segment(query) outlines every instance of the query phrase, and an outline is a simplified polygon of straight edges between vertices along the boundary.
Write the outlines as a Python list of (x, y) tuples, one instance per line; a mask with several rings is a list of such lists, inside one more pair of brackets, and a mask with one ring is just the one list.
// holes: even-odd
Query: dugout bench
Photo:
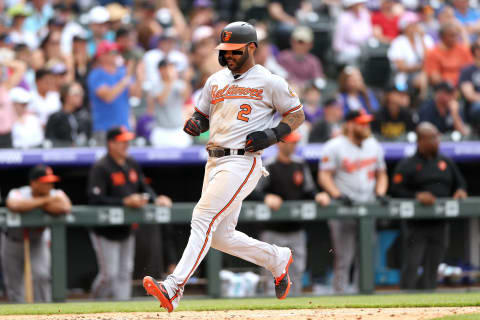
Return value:
[[(382, 206), (377, 203), (366, 204), (349, 207), (333, 204), (324, 208), (317, 206), (315, 202), (295, 201), (285, 202), (279, 211), (273, 212), (261, 202), (244, 202), (239, 221), (244, 222), (288, 221), (297, 220), (304, 222), (334, 218), (358, 218), (360, 257), (359, 284), (360, 292), (366, 294), (374, 293), (374, 234), (376, 218), (393, 219), (434, 218), (442, 219), (447, 218), (474, 217), (480, 216), (480, 197), (471, 197), (465, 200), (439, 199), (433, 207), (425, 207), (415, 201), (398, 199), (392, 200), (388, 206)], [(194, 203), (175, 203), (172, 208), (168, 208), (149, 206), (144, 209), (131, 209), (115, 207), (74, 206), (71, 213), (62, 217), (54, 217), (37, 210), (27, 213), (19, 214), (13, 213), (5, 208), (0, 208), (0, 227), (30, 227), (47, 226), (51, 227), (52, 280), (53, 300), (59, 302), (65, 301), (67, 291), (66, 230), (67, 226), (94, 226), (117, 225), (137, 223), (142, 224), (189, 223)], [(222, 264), (222, 254), (213, 248), (206, 257), (208, 282), (207, 287), (209, 297), (220, 297), (220, 283), (219, 274)]]

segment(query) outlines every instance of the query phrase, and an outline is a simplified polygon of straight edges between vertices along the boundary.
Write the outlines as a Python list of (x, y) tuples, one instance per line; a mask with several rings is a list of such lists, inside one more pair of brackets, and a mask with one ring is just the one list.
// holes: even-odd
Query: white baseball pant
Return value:
[(235, 230), (241, 208), (242, 202), (254, 189), (262, 174), (262, 161), (260, 155), (247, 154), (243, 156), (229, 156), (218, 158), (209, 158), (206, 167), (201, 197), (194, 209), (191, 224), (191, 233), (187, 245), (179, 262), (173, 273), (166, 278), (164, 284), (172, 301), (174, 308), (178, 305), (179, 298), (182, 296), (185, 285), (205, 256), (211, 246), (216, 249), (243, 259), (263, 267), (272, 272), (274, 277), (280, 276), (290, 257), (290, 249), (269, 244), (250, 237), (243, 233)]

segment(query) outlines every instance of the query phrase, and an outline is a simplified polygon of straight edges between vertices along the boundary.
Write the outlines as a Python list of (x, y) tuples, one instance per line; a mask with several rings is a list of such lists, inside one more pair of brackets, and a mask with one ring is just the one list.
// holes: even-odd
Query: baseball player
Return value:
[[(252, 192), (264, 171), (262, 166), (261, 151), (274, 144), (299, 126), (304, 120), (304, 114), (298, 97), (284, 79), (271, 73), (261, 65), (255, 64), (254, 53), (257, 46), (257, 36), (255, 28), (246, 22), (234, 22), (226, 26), (221, 33), (221, 42), (216, 48), (219, 52), (219, 63), (227, 67), (210, 76), (203, 89), (193, 116), (185, 122), (184, 131), (192, 136), (196, 136), (210, 129), (210, 135), (207, 147), (209, 156), (206, 166), (201, 198), (194, 209), (191, 224), (191, 233), (182, 257), (174, 271), (162, 282), (158, 282), (149, 276), (144, 277), (143, 284), (148, 294), (155, 296), (164, 308), (171, 312), (177, 307), (187, 282), (205, 256), (210, 247), (220, 250), (266, 268), (273, 274), (277, 299), (284, 299), (288, 295), (291, 284), (288, 269), (294, 258), (289, 248), (273, 245), (254, 239), (235, 229), (243, 200)], [(278, 126), (273, 127), (274, 115), (277, 111), (283, 116)]]
[[(20, 228), (14, 227), (3, 230), (1, 237), (1, 258), (4, 282), (8, 300), (12, 302), (24, 302), (24, 237), (28, 237), (30, 241), (30, 251), (32, 270), (34, 302), (51, 302), (52, 297), (51, 278), (51, 266), (49, 236), (45, 228)], [(13, 189), (9, 192), (6, 202), (8, 209), (19, 214), (37, 209), (43, 210), (47, 214), (62, 215), (71, 211), (71, 201), (62, 190), (54, 188), (54, 184), (61, 179), (54, 174), (50, 167), (38, 164), (29, 171), (29, 185)]]
[[(370, 123), (373, 117), (356, 110), (348, 113), (345, 117), (344, 134), (330, 140), (323, 147), (319, 170), (319, 182), (332, 198), (336, 199), (347, 205), (351, 205), (354, 201), (359, 203), (372, 201), (377, 198), (384, 202), (388, 184), (383, 149), (377, 141), (371, 134)], [(334, 250), (334, 274), (333, 287), (336, 293), (348, 292), (350, 268), (354, 260), (356, 245), (357, 224), (355, 219), (345, 219), (339, 220), (333, 219), (328, 221)]]

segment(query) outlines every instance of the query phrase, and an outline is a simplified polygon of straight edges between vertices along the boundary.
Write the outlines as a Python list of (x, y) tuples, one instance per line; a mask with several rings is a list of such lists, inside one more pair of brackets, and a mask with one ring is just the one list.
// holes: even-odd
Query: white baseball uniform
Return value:
[[(334, 180), (335, 184), (342, 194), (358, 202), (365, 202), (375, 200), (376, 172), (385, 169), (384, 153), (381, 146), (374, 137), (370, 137), (364, 140), (360, 146), (356, 145), (343, 135), (341, 135), (328, 141), (324, 146), (322, 150), (322, 155), (320, 163), (320, 170), (334, 171)], [(339, 293), (349, 292), (349, 282), (350, 268), (354, 260), (356, 248), (357, 223), (355, 219), (331, 219), (328, 221), (334, 250), (334, 273), (333, 286), (335, 291)], [(356, 291), (358, 272), (356, 267), (355, 271), (353, 292)]]
[[(280, 276), (290, 257), (290, 249), (273, 245), (254, 239), (235, 229), (243, 200), (253, 191), (262, 174), (262, 161), (259, 153), (247, 153), (243, 155), (233, 155), (216, 158), (209, 157), (206, 166), (201, 198), (195, 207), (192, 216), (190, 237), (182, 257), (173, 273), (163, 282), (175, 308), (183, 292), (184, 286), (197, 268), (211, 246), (217, 249), (261, 266), (271, 271), (274, 277)], [(235, 79), (231, 71), (226, 68), (217, 72), (209, 77), (202, 91), (196, 110), (210, 120), (210, 136), (206, 149), (217, 148), (244, 149), (246, 137), (249, 133), (266, 129), (272, 126), (276, 111), (283, 115), (298, 111), (302, 108), (298, 97), (289, 87), (285, 80), (273, 74), (260, 65), (256, 65)]]

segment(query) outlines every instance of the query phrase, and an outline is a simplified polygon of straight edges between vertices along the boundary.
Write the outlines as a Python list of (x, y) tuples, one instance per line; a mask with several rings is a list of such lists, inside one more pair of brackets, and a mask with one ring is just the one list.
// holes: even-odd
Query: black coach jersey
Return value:
[[(132, 158), (128, 157), (124, 166), (120, 166), (117, 162), (115, 162), (108, 154), (95, 163), (90, 172), (88, 186), (88, 198), (90, 204), (95, 205), (123, 206), (123, 198), (135, 193), (149, 193), (151, 202), (157, 197), (152, 188), (145, 183), (145, 178), (137, 162)], [(130, 235), (131, 226), (117, 226), (109, 227), (97, 227), (92, 230), (97, 234), (112, 240), (118, 240), (127, 238)]]

